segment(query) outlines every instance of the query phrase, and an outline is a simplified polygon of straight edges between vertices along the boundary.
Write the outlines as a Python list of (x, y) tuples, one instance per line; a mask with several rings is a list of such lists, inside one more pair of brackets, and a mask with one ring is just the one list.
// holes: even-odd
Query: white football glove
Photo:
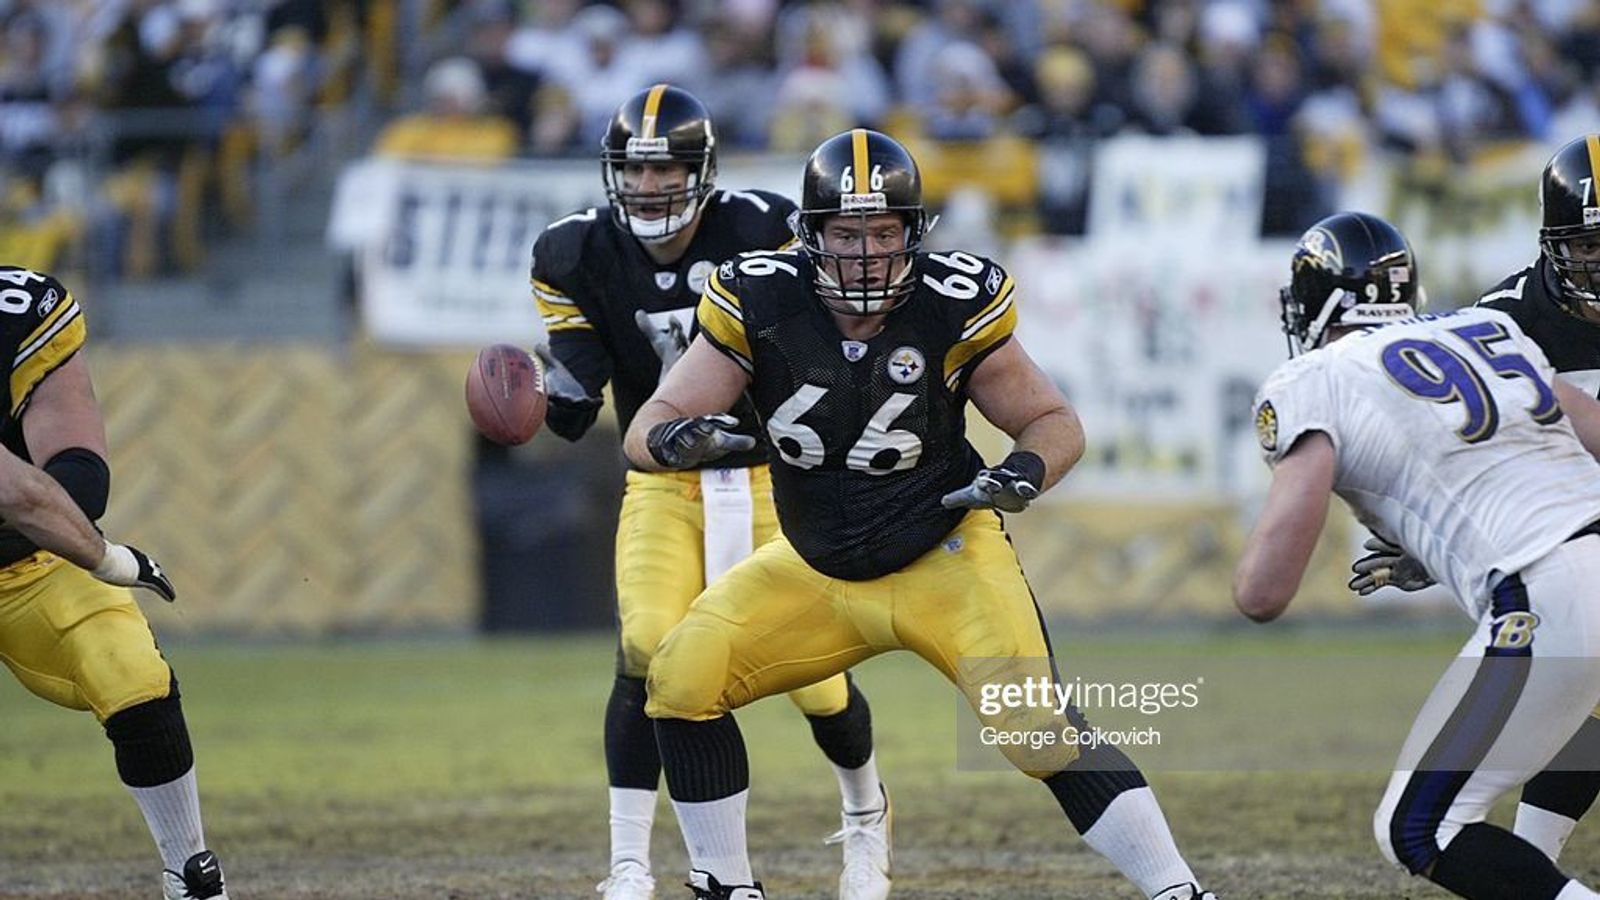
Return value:
[(675, 419), (660, 423), (650, 429), (647, 439), (647, 448), (656, 462), (669, 469), (689, 469), (722, 457), (730, 453), (753, 449), (758, 444), (754, 437), (729, 430), (739, 424), (736, 417), (724, 413), (696, 417)]
[(113, 585), (142, 588), (153, 591), (169, 602), (175, 601), (175, 590), (170, 580), (160, 566), (149, 556), (136, 548), (106, 541), (104, 558), (91, 573), (95, 578)]
[(1400, 547), (1374, 535), (1364, 542), (1363, 547), (1371, 552), (1355, 561), (1351, 566), (1354, 576), (1347, 586), (1364, 597), (1385, 586), (1391, 586), (1407, 592), (1417, 591), (1436, 583), (1419, 561), (1409, 555)]
[(682, 356), (689, 346), (689, 340), (682, 324), (676, 317), (669, 318), (666, 328), (659, 327), (651, 321), (649, 316), (644, 310), (636, 310), (634, 318), (638, 328), (644, 334), (661, 361), (661, 373), (663, 377)]

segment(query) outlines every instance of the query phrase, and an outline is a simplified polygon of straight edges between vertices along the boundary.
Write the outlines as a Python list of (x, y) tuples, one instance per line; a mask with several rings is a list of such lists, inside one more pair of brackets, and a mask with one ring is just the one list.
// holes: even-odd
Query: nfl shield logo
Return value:
[(843, 353), (848, 362), (855, 363), (864, 357), (868, 348), (866, 343), (850, 340), (846, 340), (841, 342)]
[(655, 273), (655, 282), (660, 290), (665, 291), (670, 290), (677, 282), (677, 273), (674, 271), (659, 271)]

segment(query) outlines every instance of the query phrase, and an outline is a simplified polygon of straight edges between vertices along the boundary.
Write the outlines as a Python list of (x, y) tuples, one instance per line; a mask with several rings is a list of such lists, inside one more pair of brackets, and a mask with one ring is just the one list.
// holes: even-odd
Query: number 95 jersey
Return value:
[(768, 441), (775, 500), (783, 533), (807, 563), (826, 576), (854, 580), (872, 579), (899, 570), (943, 541), (967, 511), (943, 509), (940, 497), (971, 482), (982, 462), (966, 439), (964, 414), (968, 376), (983, 359), (1010, 339), (1016, 325), (1012, 280), (994, 262), (964, 253), (919, 253), (915, 260), (916, 291), (885, 318), (881, 332), (864, 341), (846, 339), (812, 290), (813, 268), (803, 252), (749, 253), (724, 263), (709, 279), (697, 312), (699, 328), (710, 343), (752, 375), (751, 393)]
[(1368, 528), (1406, 548), (1475, 617), (1481, 615), (1499, 578), (1523, 570), (1600, 515), (1600, 466), (1579, 442), (1549, 386), (1554, 373), (1539, 347), (1505, 313), (1481, 307), (1406, 320), (1352, 336), (1284, 363), (1268, 378), (1256, 400), (1255, 419), (1261, 446), (1270, 465), (1280, 462), (1301, 435), (1320, 430), (1330, 436), (1336, 455), (1334, 489)]

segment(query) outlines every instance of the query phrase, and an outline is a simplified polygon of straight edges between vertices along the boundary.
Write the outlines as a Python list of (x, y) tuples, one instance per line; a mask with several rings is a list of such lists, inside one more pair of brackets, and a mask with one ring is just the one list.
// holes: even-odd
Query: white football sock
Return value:
[(748, 789), (728, 797), (708, 802), (673, 802), (690, 858), (691, 868), (709, 873), (724, 885), (752, 885), (754, 881), (748, 857), (745, 826), (745, 817), (749, 793)]
[(188, 858), (205, 849), (195, 773), (192, 765), (188, 772), (171, 782), (153, 787), (127, 787), (138, 805), (157, 844), (165, 869), (181, 873)]
[(625, 862), (637, 863), (647, 871), (651, 869), (650, 856), (650, 840), (657, 799), (657, 791), (651, 790), (611, 787), (609, 791), (611, 850), (610, 862), (612, 869)]
[(1198, 882), (1192, 871), (1180, 855), (1163, 814), (1153, 793), (1147, 786), (1124, 791), (1114, 798), (1091, 828), (1083, 833), (1084, 840), (1128, 878), (1148, 897), (1175, 885)]
[(1577, 825), (1576, 821), (1560, 814), (1525, 803), (1519, 803), (1515, 819), (1514, 832), (1517, 836), (1534, 845), (1554, 862), (1558, 859), (1563, 848)]
[(876, 765), (874, 752), (863, 765), (855, 769), (846, 769), (833, 764), (839, 785), (843, 811), (851, 814), (878, 811), (884, 807), (884, 798)]
[(1576, 880), (1570, 880), (1554, 900), (1592, 900), (1592, 898), (1600, 898), (1599, 894), (1591, 890)]

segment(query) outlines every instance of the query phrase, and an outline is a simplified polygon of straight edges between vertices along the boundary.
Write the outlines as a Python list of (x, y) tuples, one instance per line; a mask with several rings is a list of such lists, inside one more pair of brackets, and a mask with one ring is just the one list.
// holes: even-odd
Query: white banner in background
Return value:
[(1220, 252), (1211, 246), (1034, 240), (1017, 243), (1007, 258), (1019, 289), (1019, 334), (1030, 354), (1065, 390), (1083, 421), (1089, 443), (1085, 457), (1074, 471), (1072, 495), (1171, 499), (1248, 493), (1265, 485), (1268, 473), (1259, 455), (1250, 413), (1255, 392), (1266, 376), (1288, 356), (1279, 326), (1278, 289), (1286, 280), (1292, 242), (1253, 242)]
[[(528, 287), (531, 248), (547, 224), (580, 209), (606, 204), (597, 160), (519, 161), (491, 167), (414, 163), (369, 159), (349, 166), (341, 176), (329, 230), (329, 244), (355, 254), (360, 278), (363, 321), (368, 334), (380, 342), (420, 347), (474, 347), (496, 342), (533, 344), (545, 335)], [(718, 185), (739, 189), (766, 189), (793, 196), (803, 164), (793, 159), (770, 158), (745, 164), (735, 160), (723, 166)]]
[(1259, 239), (1265, 166), (1264, 143), (1252, 137), (1230, 138), (1161, 138), (1130, 136), (1108, 139), (1096, 146), (1087, 233), (1097, 240), (1150, 240), (1156, 236), (1209, 244), (1254, 243)]

